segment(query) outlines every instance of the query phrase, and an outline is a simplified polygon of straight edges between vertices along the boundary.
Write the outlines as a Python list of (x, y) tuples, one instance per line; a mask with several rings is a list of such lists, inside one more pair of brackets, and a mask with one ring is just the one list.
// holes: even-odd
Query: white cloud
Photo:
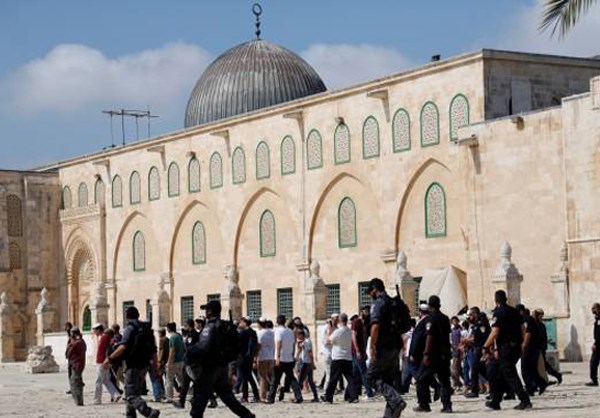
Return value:
[(398, 72), (410, 66), (410, 61), (395, 50), (378, 46), (363, 44), (359, 45), (339, 44), (314, 44), (301, 54), (315, 69), (323, 79), (329, 90), (342, 88), (354, 84)]
[(172, 104), (188, 94), (195, 81), (210, 62), (210, 54), (197, 46), (183, 43), (172, 43), (160, 48), (114, 58), (109, 58), (99, 51), (84, 45), (70, 44), (58, 45), (41, 58), (30, 62), (19, 68), (4, 81), (9, 93), (10, 106), (24, 113), (51, 110), (62, 112), (70, 112), (84, 106), (107, 104), (115, 106), (128, 105), (144, 106), (150, 103), (153, 107)]
[(535, 0), (533, 4), (521, 8), (514, 18), (509, 20), (501, 36), (496, 42), (497, 46), (501, 48), (515, 50), (533, 52), (568, 55), (588, 57), (600, 54), (600, 2), (591, 7), (586, 15), (584, 15), (574, 28), (561, 40), (557, 35), (551, 37), (549, 32), (539, 32), (538, 28), (542, 15), (542, 0)]

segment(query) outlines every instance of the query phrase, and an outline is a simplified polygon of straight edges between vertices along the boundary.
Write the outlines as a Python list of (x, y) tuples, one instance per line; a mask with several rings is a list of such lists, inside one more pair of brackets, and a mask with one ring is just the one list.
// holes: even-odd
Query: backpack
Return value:
[(219, 320), (216, 328), (217, 334), (217, 348), (218, 358), (221, 363), (224, 364), (237, 360), (240, 354), (241, 346), (241, 341), (237, 327), (232, 320), (227, 321)]
[(411, 320), (410, 311), (408, 307), (401, 297), (398, 285), (396, 285), (396, 296), (388, 299), (388, 309), (390, 317), (389, 320), (389, 333), (393, 340), (402, 342), (401, 336), (410, 330), (411, 326)]
[(139, 327), (133, 338), (133, 342), (129, 350), (125, 359), (126, 362), (129, 367), (145, 367), (149, 364), (152, 357), (156, 351), (156, 346), (154, 333), (149, 323), (139, 321)]

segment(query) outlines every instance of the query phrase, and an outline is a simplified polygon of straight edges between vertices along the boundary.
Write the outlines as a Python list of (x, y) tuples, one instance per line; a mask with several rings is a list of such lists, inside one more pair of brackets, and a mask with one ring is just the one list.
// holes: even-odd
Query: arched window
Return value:
[(282, 175), (293, 174), (296, 170), (296, 165), (295, 144), (293, 139), (290, 135), (283, 138), (280, 146), (281, 170)]
[(134, 235), (133, 242), (133, 267), (134, 271), (144, 271), (146, 267), (145, 262), (145, 239), (141, 231), (137, 231)]
[(130, 182), (129, 186), (130, 190), (130, 204), (137, 204), (141, 202), (141, 177), (137, 171), (134, 171), (130, 177)]
[(112, 206), (116, 208), (117, 207), (121, 207), (122, 205), (122, 181), (120, 176), (119, 175), (115, 175), (112, 182)]
[(376, 157), (378, 157), (380, 153), (379, 130), (379, 126), (377, 121), (374, 117), (370, 116), (365, 120), (363, 127), (363, 158), (366, 159)]
[(269, 178), (270, 176), (270, 153), (269, 148), (266, 142), (262, 141), (257, 145), (256, 152), (256, 176), (257, 180)]
[(427, 102), (422, 106), (420, 118), (421, 126), (421, 145), (424, 147), (439, 144), (439, 113), (436, 105), (432, 102)]
[(445, 193), (441, 185), (435, 182), (428, 187), (425, 196), (425, 219), (426, 237), (429, 238), (441, 237), (446, 236), (446, 204)]
[(334, 160), (335, 164), (341, 164), (345, 163), (350, 162), (351, 158), (351, 143), (350, 132), (348, 126), (344, 123), (340, 123), (336, 128), (334, 135)]
[(192, 260), (193, 264), (206, 264), (206, 235), (204, 225), (199, 221), (194, 224), (192, 232)]
[(246, 164), (245, 153), (241, 147), (237, 147), (234, 151), (232, 157), (232, 178), (233, 184), (240, 184), (246, 182)]
[(8, 223), (8, 235), (14, 237), (19, 237), (23, 235), (22, 207), (21, 199), (15, 195), (8, 195), (6, 198), (7, 211)]
[(89, 306), (85, 306), (83, 313), (82, 322), (82, 331), (90, 331), (92, 326), (92, 315)]
[(9, 262), (10, 270), (17, 270), (22, 268), (21, 249), (17, 243), (11, 242), (9, 245)]
[(260, 253), (261, 257), (270, 257), (276, 255), (276, 229), (275, 220), (273, 215), (271, 211), (265, 210), (262, 215), (260, 219)]
[(106, 197), (105, 194), (105, 187), (104, 183), (101, 178), (97, 178), (97, 179), (94, 186), (94, 203), (100, 205), (104, 206)]
[(188, 189), (190, 193), (198, 192), (201, 190), (200, 171), (200, 161), (194, 157), (190, 159), (188, 167)]
[(63, 209), (70, 209), (72, 206), (72, 197), (71, 190), (69, 186), (65, 186), (63, 189), (62, 194), (62, 205)]
[(149, 172), (148, 177), (148, 196), (149, 200), (156, 200), (160, 199), (161, 190), (160, 185), (160, 175), (158, 170), (156, 167), (152, 167)]
[(88, 191), (87, 184), (83, 182), (79, 184), (78, 195), (78, 205), (79, 207), (83, 207), (88, 206)]
[(313, 129), (309, 134), (307, 138), (307, 166), (309, 170), (321, 168), (323, 166), (322, 151), (322, 142), (320, 133), (316, 130)]
[(410, 122), (410, 117), (408, 113), (405, 109), (399, 109), (395, 114), (393, 118), (392, 125), (393, 151), (396, 152), (406, 151), (411, 149)]
[(458, 139), (458, 129), (468, 125), (470, 121), (469, 109), (469, 105), (468, 100), (463, 94), (457, 94), (452, 100), (450, 104), (449, 110), (450, 124), (450, 138), (454, 140)]
[(222, 160), (221, 156), (218, 152), (214, 152), (211, 157), (209, 170), (210, 172), (210, 185), (211, 189), (222, 187), (223, 183), (223, 173)]
[(357, 245), (356, 211), (355, 205), (351, 198), (345, 197), (340, 203), (338, 210), (338, 245), (340, 248), (353, 247)]
[(173, 197), (178, 196), (180, 192), (180, 176), (179, 169), (178, 165), (174, 162), (172, 162), (169, 167), (168, 172), (168, 196)]

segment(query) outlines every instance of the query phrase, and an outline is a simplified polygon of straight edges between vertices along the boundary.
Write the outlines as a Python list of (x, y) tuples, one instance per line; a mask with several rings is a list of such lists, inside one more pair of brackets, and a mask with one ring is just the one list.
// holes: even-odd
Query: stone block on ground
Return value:
[(46, 373), (58, 373), (60, 368), (56, 362), (52, 353), (52, 346), (32, 346), (29, 350), (26, 362), (26, 371), (31, 374)]

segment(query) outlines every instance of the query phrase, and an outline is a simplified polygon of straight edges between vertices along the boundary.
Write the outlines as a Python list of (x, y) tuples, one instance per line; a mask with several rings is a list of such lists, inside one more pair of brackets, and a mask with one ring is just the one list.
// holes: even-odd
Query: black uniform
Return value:
[(479, 375), (483, 375), (484, 377), (487, 375), (485, 366), (481, 361), (483, 347), (491, 331), (490, 326), (488, 321), (480, 318), (476, 323), (471, 326), (471, 334), (474, 340), (472, 348), (474, 351), (474, 356), (473, 365), (471, 371), (471, 377), (472, 393), (479, 394)]
[(598, 368), (600, 364), (600, 315), (596, 315), (594, 325), (594, 348), (590, 360), (590, 374), (591, 382), (598, 386)]
[(492, 402), (495, 406), (499, 406), (502, 400), (504, 393), (510, 392), (515, 393), (523, 404), (530, 404), (530, 399), (523, 387), (516, 370), (516, 365), (521, 355), (521, 346), (523, 341), (522, 332), (522, 318), (516, 309), (507, 305), (502, 305), (497, 307), (494, 311), (492, 322), (492, 328), (498, 328), (499, 332), (496, 341), (498, 352), (498, 356), (497, 369), (494, 374), (492, 385)]
[(397, 336), (399, 341), (395, 341), (390, 332), (391, 327), (390, 298), (385, 292), (375, 300), (371, 306), (370, 317), (370, 325), (379, 324), (379, 331), (376, 352), (376, 357), (371, 360), (367, 372), (367, 378), (371, 387), (384, 396), (386, 400), (386, 407), (385, 416), (393, 416), (394, 412), (403, 409), (406, 405), (398, 392), (394, 387), (394, 381), (399, 368), (400, 340), (402, 336)]
[(199, 337), (198, 343), (191, 347), (189, 357), (196, 367), (197, 373), (194, 373), (194, 391), (190, 415), (194, 418), (202, 418), (211, 395), (215, 392), (234, 414), (240, 417), (250, 418), (255, 416), (251, 412), (237, 401), (232, 392), (232, 388), (228, 378), (227, 361), (219, 357), (217, 330), (220, 325), (220, 320), (215, 318), (210, 318), (207, 322)]
[[(179, 391), (179, 400), (176, 404), (177, 407), (184, 407), (186, 398), (189, 391), (190, 385), (192, 380), (186, 368), (190, 365), (186, 355), (185, 359), (185, 367), (183, 373), (183, 381)], [(184, 340), (184, 344), (187, 351), (191, 346), (197, 343), (199, 338), (199, 332), (193, 328), (188, 330), (188, 334)]]
[(538, 361), (541, 354), (541, 337), (539, 323), (530, 315), (525, 315), (523, 318), (523, 323), (525, 327), (525, 331), (530, 337), (528, 346), (525, 352), (522, 353), (521, 362), (521, 368), (523, 379), (527, 390), (531, 395), (539, 388), (542, 392), (548, 384), (539, 374), (538, 369)]
[[(429, 387), (437, 374), (441, 388), (441, 401), (444, 409), (452, 409), (451, 396), (450, 373), (451, 352), (450, 337), (451, 327), (449, 318), (438, 310), (430, 313), (423, 321), (425, 328), (425, 337), (422, 342), (417, 343), (418, 346), (423, 348), (423, 355), (427, 354), (430, 360), (429, 364), (424, 364), (422, 361), (417, 374), (417, 397), (419, 405), (423, 410), (430, 410), (430, 396)], [(432, 351), (425, 354), (427, 337), (433, 338)]]
[(248, 385), (250, 385), (255, 399), (259, 399), (259, 394), (257, 385), (252, 372), (254, 356), (258, 342), (257, 341), (257, 334), (252, 328), (248, 328), (240, 331), (241, 348), (240, 349), (240, 357), (238, 360), (237, 370), (239, 387), (236, 387), (236, 391), (241, 388), (243, 399), (248, 400)]

